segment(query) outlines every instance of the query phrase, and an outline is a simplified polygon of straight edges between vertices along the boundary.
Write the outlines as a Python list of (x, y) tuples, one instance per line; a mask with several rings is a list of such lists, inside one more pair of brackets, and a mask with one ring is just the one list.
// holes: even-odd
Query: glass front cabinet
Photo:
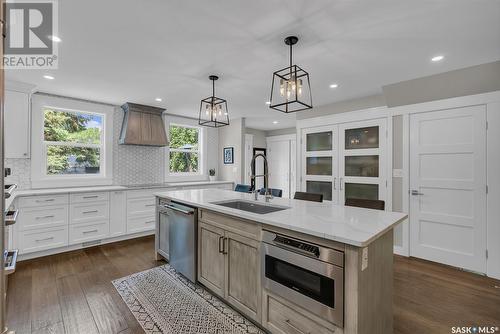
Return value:
[(386, 129), (386, 118), (366, 121), (345, 123), (327, 126), (302, 129), (301, 143), (302, 147), (302, 166), (301, 187), (302, 191), (318, 193), (322, 193), (325, 201), (331, 201), (336, 204), (344, 204), (346, 199), (350, 197), (354, 198), (386, 200), (386, 144), (387, 140)]

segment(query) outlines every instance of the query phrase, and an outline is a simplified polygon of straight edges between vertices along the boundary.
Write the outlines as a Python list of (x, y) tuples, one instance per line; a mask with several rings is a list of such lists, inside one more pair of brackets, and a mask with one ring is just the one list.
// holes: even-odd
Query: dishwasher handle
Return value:
[(160, 208), (165, 209), (169, 209), (175, 211), (180, 212), (187, 215), (191, 215), (194, 214), (194, 210), (189, 210), (191, 211), (181, 209), (175, 206), (173, 206), (169, 204), (162, 204), (164, 205), (159, 205)]

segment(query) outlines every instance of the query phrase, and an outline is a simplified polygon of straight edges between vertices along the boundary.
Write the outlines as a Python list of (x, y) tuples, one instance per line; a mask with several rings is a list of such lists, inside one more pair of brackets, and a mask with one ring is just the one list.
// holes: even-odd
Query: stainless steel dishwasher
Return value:
[(177, 271), (193, 282), (196, 282), (197, 272), (197, 227), (198, 213), (197, 208), (192, 207), (165, 199), (159, 199), (158, 204), (158, 227), (157, 244), (159, 247), (158, 251), (161, 255), (162, 247), (164, 252), (166, 251), (165, 246), (167, 238), (166, 234), (168, 234), (168, 252), (167, 256), (170, 264)]

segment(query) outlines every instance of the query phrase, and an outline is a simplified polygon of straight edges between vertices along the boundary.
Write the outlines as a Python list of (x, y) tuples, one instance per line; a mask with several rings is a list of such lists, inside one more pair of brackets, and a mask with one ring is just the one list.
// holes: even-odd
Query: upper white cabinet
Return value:
[(343, 205), (347, 198), (354, 198), (386, 200), (386, 147), (387, 143), (386, 132), (386, 118), (373, 120), (336, 124), (302, 129), (302, 164), (301, 187), (303, 191), (323, 194), (324, 200)]
[(6, 83), (4, 108), (5, 112), (5, 158), (30, 158), (30, 95), (33, 87), (25, 85), (10, 84)]

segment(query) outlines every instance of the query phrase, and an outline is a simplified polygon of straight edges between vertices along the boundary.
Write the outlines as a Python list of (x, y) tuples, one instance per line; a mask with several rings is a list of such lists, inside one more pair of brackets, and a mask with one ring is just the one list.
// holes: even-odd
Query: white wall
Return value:
[[(217, 173), (218, 180), (225, 180), (237, 183), (242, 183), (244, 179), (244, 171), (243, 167), (244, 159), (244, 147), (245, 121), (244, 117), (239, 119), (230, 120), (230, 125), (219, 128), (218, 141), (219, 152), (217, 156), (219, 157)], [(223, 149), (226, 147), (234, 147), (234, 164), (223, 164)]]
[(272, 130), (266, 131), (266, 137), (270, 137), (275, 136), (292, 134), (296, 134), (296, 128), (294, 127), (292, 128), (288, 128)]
[(392, 107), (419, 103), (456, 97), (473, 95), (478, 94), (496, 91), (500, 90), (500, 61), (488, 63), (429, 76), (406, 81), (393, 84), (382, 87), (387, 105), (387, 106)]
[(256, 148), (265, 148), (266, 146), (266, 132), (264, 131), (251, 128), (245, 128), (245, 133), (253, 135), (253, 147)]

